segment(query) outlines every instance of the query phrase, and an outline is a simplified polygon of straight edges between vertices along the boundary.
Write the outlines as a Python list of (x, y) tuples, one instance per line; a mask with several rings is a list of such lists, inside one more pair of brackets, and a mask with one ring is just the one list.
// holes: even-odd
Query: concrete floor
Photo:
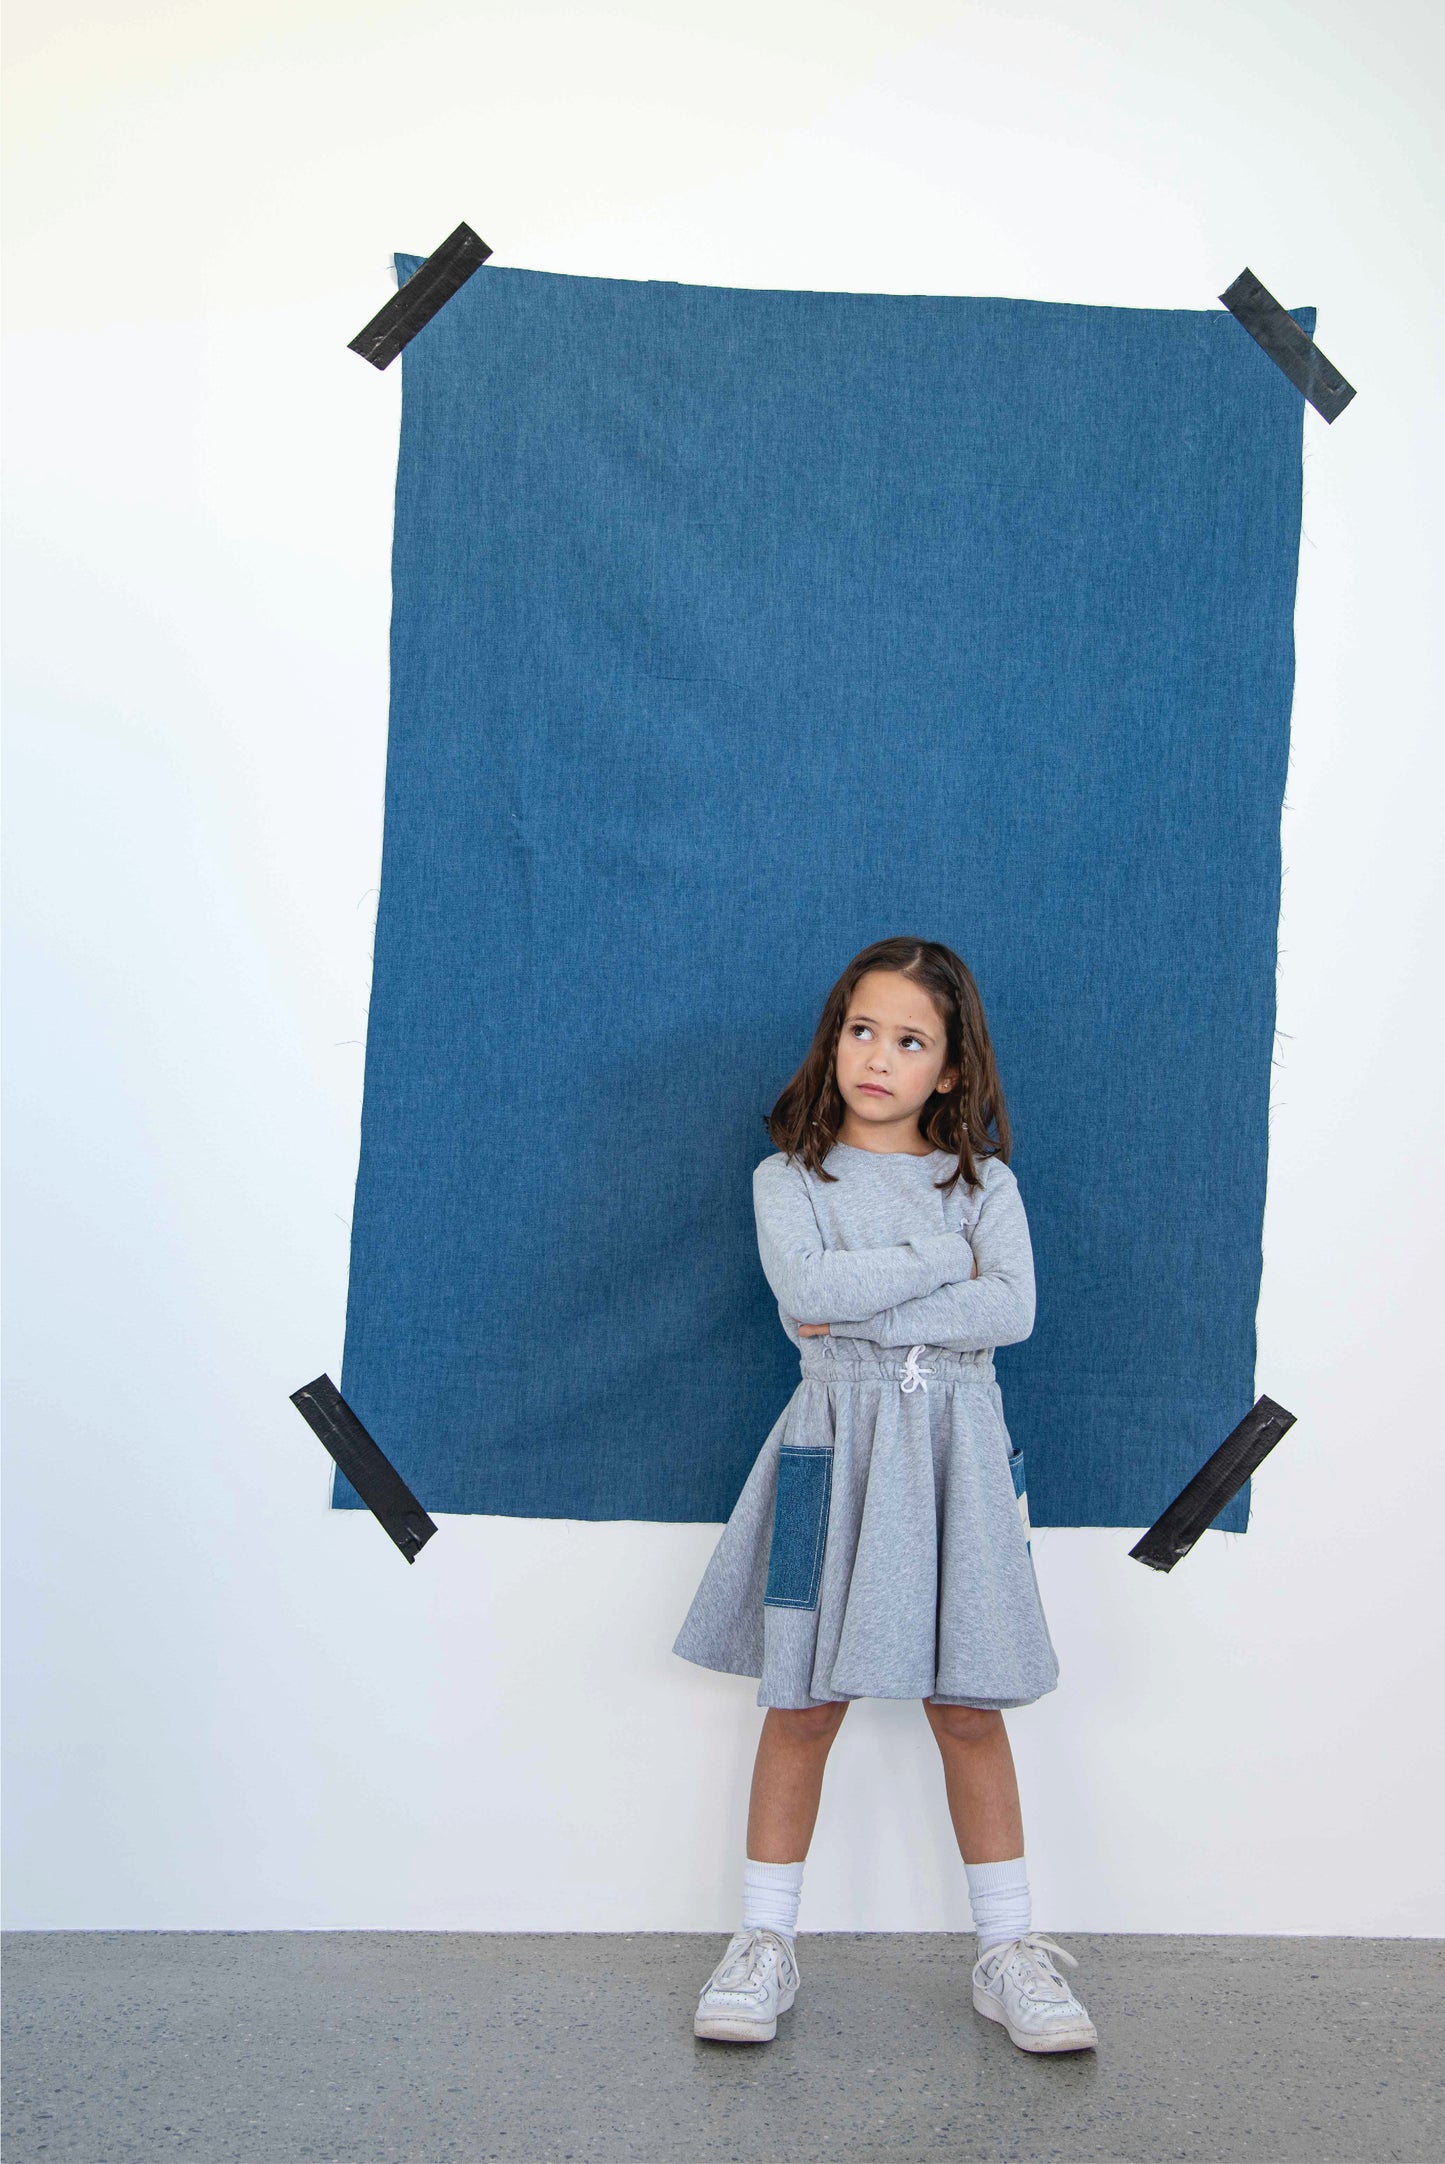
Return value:
[(1032, 2059), (972, 2011), (967, 1987), (972, 1941), (941, 1934), (802, 1934), (800, 1996), (771, 2046), (701, 2044), (689, 2027), (697, 1992), (725, 1943), (719, 1934), (9, 1933), (6, 1942), (5, 2164), (454, 2164), (646, 2161), (650, 2164), (909, 2164), (953, 2159), (1322, 2164), (1445, 2158), (1445, 1958), (1437, 1941), (1071, 1936), (1081, 1967), (1075, 1980), (1101, 2031), (1097, 2054)]

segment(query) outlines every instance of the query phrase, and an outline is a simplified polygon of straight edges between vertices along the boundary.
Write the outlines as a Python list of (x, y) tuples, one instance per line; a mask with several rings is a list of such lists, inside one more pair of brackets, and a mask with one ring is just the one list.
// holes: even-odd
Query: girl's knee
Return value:
[(979, 1743), (992, 1739), (1004, 1725), (999, 1711), (962, 1705), (940, 1704), (925, 1698), (924, 1708), (936, 1735), (958, 1742)]
[(847, 1700), (798, 1709), (769, 1708), (769, 1717), (790, 1741), (805, 1743), (830, 1739), (835, 1735), (847, 1709)]

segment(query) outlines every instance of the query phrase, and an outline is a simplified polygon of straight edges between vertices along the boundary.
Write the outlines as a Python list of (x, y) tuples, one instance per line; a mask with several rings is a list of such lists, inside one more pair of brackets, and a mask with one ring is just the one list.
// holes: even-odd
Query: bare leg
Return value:
[(789, 1863), (805, 1861), (815, 1825), (827, 1757), (847, 1709), (847, 1700), (811, 1708), (767, 1710), (759, 1739), (752, 1780), (747, 1837), (747, 1856), (757, 1862)]
[(949, 1810), (963, 1861), (976, 1864), (1010, 1861), (1024, 1854), (1023, 1829), (1015, 1771), (1004, 1721), (999, 1712), (953, 1705), (939, 1705), (926, 1698), (923, 1703), (942, 1757)]

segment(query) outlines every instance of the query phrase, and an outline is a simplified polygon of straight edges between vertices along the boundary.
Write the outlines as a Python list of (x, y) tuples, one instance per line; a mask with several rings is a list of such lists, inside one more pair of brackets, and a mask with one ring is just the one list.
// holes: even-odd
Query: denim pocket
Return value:
[(1031, 1549), (1031, 1530), (1027, 1501), (1024, 1452), (1013, 1447), (1010, 1439), (1009, 1468), (1014, 1491), (1026, 1540), (1026, 1545)]
[(833, 1448), (783, 1445), (780, 1449), (765, 1605), (810, 1610), (817, 1604), (830, 1503)]

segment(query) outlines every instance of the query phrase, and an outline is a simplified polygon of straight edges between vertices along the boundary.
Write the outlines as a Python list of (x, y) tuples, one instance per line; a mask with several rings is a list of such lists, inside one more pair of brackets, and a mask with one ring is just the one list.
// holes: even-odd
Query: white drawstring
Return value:
[(934, 1368), (921, 1368), (918, 1364), (918, 1355), (928, 1349), (925, 1345), (915, 1345), (910, 1349), (902, 1371), (900, 1386), (903, 1393), (911, 1392), (921, 1386), (926, 1391), (928, 1386), (923, 1376), (937, 1373)]

